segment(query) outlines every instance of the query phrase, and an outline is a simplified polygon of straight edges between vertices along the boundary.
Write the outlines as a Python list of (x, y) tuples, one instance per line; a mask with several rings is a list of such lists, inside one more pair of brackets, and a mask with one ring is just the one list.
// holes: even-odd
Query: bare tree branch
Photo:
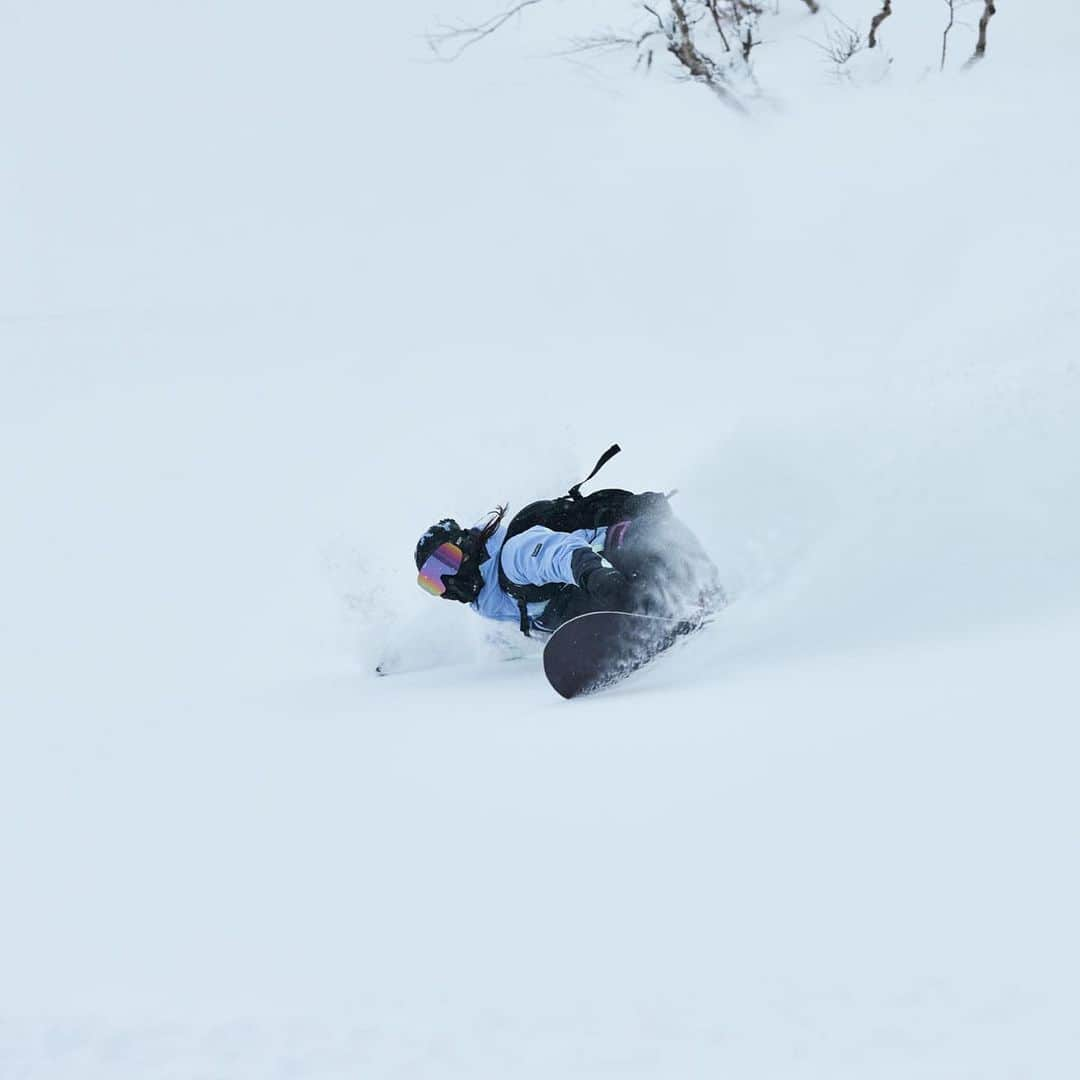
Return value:
[[(543, 0), (519, 0), (502, 13), (475, 25), (451, 26), (442, 27), (434, 33), (428, 35), (428, 42), (433, 51), (443, 59), (452, 60), (457, 58), (467, 49), (498, 30), (510, 20), (527, 8), (539, 4)], [(453, 43), (453, 48), (448, 56), (442, 56), (443, 48)]]
[[(563, 40), (566, 47), (555, 55), (569, 56), (625, 50), (634, 53), (633, 66), (650, 69), (662, 50), (657, 39), (663, 39), (663, 51), (671, 57), (676, 74), (705, 85), (726, 104), (745, 113), (744, 97), (756, 86), (752, 63), (757, 47), (763, 43), (763, 22), (797, 0), (624, 0), (632, 15), (626, 25), (617, 25)], [(427, 39), (438, 59), (453, 60), (544, 0), (491, 0), (500, 5), (500, 12), (476, 23), (461, 22), (438, 26)], [(826, 27), (824, 43), (814, 42), (831, 60), (837, 76), (854, 79), (853, 66), (845, 66), (861, 49), (878, 46), (881, 25), (893, 12), (893, 0), (874, 0), (875, 11), (867, 35), (839, 21)], [(943, 0), (948, 5), (949, 21), (942, 38), (942, 68), (946, 61), (949, 35), (957, 22), (954, 14), (968, 2), (985, 4), (975, 59), (985, 52), (986, 25), (994, 11), (994, 0)], [(824, 13), (822, 19), (833, 18), (824, 0), (798, 0), (812, 14)], [(642, 13), (649, 17), (642, 23)]]
[[(650, 29), (635, 37), (624, 36), (613, 31), (571, 39), (569, 47), (553, 54), (557, 56), (570, 56), (587, 52), (613, 52), (633, 48), (643, 55), (652, 53), (652, 49), (644, 49), (645, 43), (651, 38), (663, 36), (662, 31), (657, 29)], [(642, 61), (639, 55), (638, 62)]]
[(943, 32), (940, 70), (943, 71), (945, 67), (947, 52), (947, 43), (949, 34), (955, 22), (955, 0), (946, 0), (949, 12), (949, 17), (948, 22)]
[(744, 16), (751, 19), (755, 19), (763, 13), (763, 8), (753, 0), (730, 0), (731, 14), (732, 21), (738, 25), (743, 21)]
[(892, 14), (892, 0), (885, 0), (881, 10), (871, 21), (868, 39), (868, 44), (869, 48), (874, 48), (878, 45), (877, 38), (877, 31), (882, 22)]
[(724, 32), (721, 18), (718, 6), (718, 0), (705, 0), (706, 6), (712, 16), (715, 27), (723, 45), (725, 52), (730, 52), (730, 45)]
[(675, 24), (668, 31), (668, 50), (684, 68), (691, 78), (706, 85), (724, 102), (744, 114), (746, 110), (726, 85), (723, 74), (708, 56), (700, 51), (694, 41), (691, 25), (683, 0), (669, 0)]
[(839, 78), (850, 73), (844, 71), (845, 65), (865, 47), (862, 34), (858, 28), (850, 26), (830, 11), (827, 16), (833, 22), (825, 21), (825, 43), (807, 37), (803, 38), (826, 55), (833, 66), (835, 75)]
[(752, 27), (748, 27), (745, 36), (742, 40), (741, 45), (741, 51), (742, 57), (745, 62), (749, 63), (751, 51), (757, 45), (761, 43), (760, 40), (753, 39), (752, 32)]
[(655, 9), (648, 4), (643, 4), (643, 9), (653, 16), (657, 22), (661, 30), (666, 33), (666, 25), (661, 17)]
[(984, 0), (984, 9), (978, 25), (978, 35), (974, 53), (965, 66), (970, 67), (984, 57), (987, 44), (987, 32), (990, 19), (996, 12), (995, 0)]

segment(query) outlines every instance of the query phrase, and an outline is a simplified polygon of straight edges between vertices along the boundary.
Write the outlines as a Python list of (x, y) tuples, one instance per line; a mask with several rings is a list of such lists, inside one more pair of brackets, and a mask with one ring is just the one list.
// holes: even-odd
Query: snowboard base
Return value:
[(572, 618), (556, 629), (544, 647), (543, 664), (546, 677), (558, 694), (567, 699), (597, 691), (619, 681), (640, 668), (671, 646), (681, 636), (695, 628), (684, 621), (647, 615), (618, 612), (592, 612)]

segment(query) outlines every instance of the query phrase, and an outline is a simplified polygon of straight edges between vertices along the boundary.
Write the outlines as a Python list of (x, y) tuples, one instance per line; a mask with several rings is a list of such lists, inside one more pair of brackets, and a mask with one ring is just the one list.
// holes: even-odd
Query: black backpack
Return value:
[(666, 495), (654, 492), (635, 493), (621, 489), (602, 489), (584, 497), (579, 490), (621, 449), (616, 443), (602, 455), (589, 476), (571, 488), (567, 494), (550, 500), (539, 500), (527, 505), (512, 518), (497, 556), (497, 565), (500, 587), (518, 603), (521, 632), (529, 636), (528, 604), (549, 602), (564, 591), (576, 586), (560, 583), (544, 585), (520, 585), (510, 582), (502, 567), (502, 548), (508, 540), (537, 525), (559, 532), (605, 528), (623, 520), (670, 512)]

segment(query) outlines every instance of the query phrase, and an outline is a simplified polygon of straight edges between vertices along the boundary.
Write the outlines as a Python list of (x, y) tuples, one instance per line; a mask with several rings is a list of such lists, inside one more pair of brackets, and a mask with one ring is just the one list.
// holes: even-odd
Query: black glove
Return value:
[(577, 585), (594, 600), (606, 607), (617, 609), (623, 604), (627, 589), (628, 582), (624, 575), (608, 564), (589, 547), (576, 550), (571, 558), (571, 570)]

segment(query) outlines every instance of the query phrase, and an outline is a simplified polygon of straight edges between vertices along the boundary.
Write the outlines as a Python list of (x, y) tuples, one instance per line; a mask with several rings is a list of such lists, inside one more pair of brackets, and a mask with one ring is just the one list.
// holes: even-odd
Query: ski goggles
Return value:
[(439, 546), (423, 563), (418, 574), (418, 584), (426, 591), (436, 596), (442, 596), (446, 591), (447, 587), (443, 580), (444, 576), (456, 575), (460, 569), (464, 560), (464, 553), (457, 544), (447, 542)]

